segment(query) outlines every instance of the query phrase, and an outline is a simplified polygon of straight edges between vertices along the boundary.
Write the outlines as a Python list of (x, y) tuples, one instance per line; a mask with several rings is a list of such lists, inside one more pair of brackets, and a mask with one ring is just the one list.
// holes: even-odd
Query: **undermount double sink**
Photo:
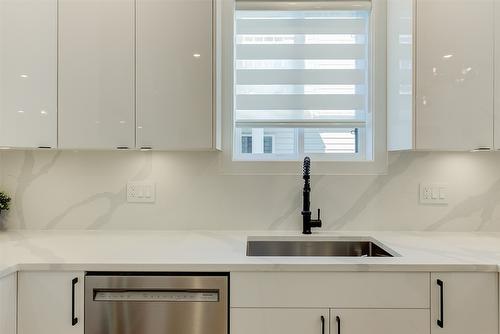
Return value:
[(393, 257), (398, 255), (377, 241), (371, 238), (331, 238), (327, 239), (323, 238), (308, 239), (292, 238), (264, 238), (250, 237), (247, 243), (247, 256), (254, 257)]

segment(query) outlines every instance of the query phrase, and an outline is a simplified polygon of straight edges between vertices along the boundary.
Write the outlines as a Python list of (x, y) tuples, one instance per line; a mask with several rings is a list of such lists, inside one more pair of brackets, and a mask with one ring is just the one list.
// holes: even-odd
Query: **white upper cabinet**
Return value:
[(0, 0), (0, 147), (80, 149), (152, 148), (159, 150), (210, 150), (220, 146), (220, 134), (215, 132), (215, 124), (220, 122), (220, 111), (214, 100), (220, 99), (220, 74), (215, 55), (218, 33), (215, 0), (109, 0), (103, 1), (71, 0)]
[(135, 144), (135, 123), (134, 58), (135, 12), (133, 0), (113, 0), (99, 1), (77, 0), (59, 0), (59, 147), (63, 149), (114, 149), (120, 147), (133, 148)]
[(389, 0), (388, 57), (389, 66), (388, 81), (388, 134), (389, 150), (469, 151), (484, 148), (493, 148), (494, 128), (494, 77), (495, 61), (494, 56), (495, 34), (494, 12), (495, 0)]
[(213, 97), (213, 58), (214, 5), (211, 0), (137, 0), (137, 113), (137, 146), (163, 150), (205, 150), (214, 148), (213, 131), (214, 116)]
[(0, 146), (16, 147), (20, 148), (57, 147), (57, 0), (0, 0), (0, 7)]
[(405, 150), (413, 148), (414, 144), (414, 120), (413, 116), (414, 98), (413, 92), (414, 82), (413, 72), (414, 66), (413, 62), (414, 58), (413, 54), (414, 50), (413, 40), (414, 38), (414, 0), (388, 0), (387, 5), (388, 10), (387, 21), (387, 55), (388, 59), (387, 63), (388, 93), (387, 97), (388, 123), (389, 124), (387, 137), (389, 150)]
[(417, 70), (416, 105), (416, 120), (417, 124), (416, 147), (422, 150), (453, 150), (464, 151), (493, 146), (493, 101), (494, 67), (494, 0), (417, 0), (417, 23), (416, 66)]

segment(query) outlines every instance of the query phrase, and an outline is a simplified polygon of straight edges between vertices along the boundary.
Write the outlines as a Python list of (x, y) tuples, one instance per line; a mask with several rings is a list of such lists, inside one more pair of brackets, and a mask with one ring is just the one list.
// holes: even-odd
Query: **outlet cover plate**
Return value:
[(432, 204), (445, 205), (449, 204), (448, 195), (449, 197), (448, 190), (448, 186), (445, 184), (431, 184), (422, 183), (420, 186), (420, 204)]
[(127, 182), (127, 203), (154, 203), (156, 195), (155, 192), (155, 183), (151, 182)]

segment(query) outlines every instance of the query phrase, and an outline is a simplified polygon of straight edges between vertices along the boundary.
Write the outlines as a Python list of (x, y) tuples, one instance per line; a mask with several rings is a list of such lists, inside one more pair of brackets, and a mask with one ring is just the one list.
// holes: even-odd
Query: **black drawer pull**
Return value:
[(78, 278), (74, 278), (72, 281), (72, 326), (74, 326), (78, 323), (78, 319), (75, 315), (75, 287), (78, 282)]
[(336, 316), (337, 328), (337, 334), (341, 334), (341, 320), (339, 316)]
[(438, 279), (437, 282), (438, 287), (439, 285), (440, 291), (440, 319), (437, 320), (437, 324), (440, 328), (444, 328), (444, 283), (443, 281)]
[(325, 334), (325, 317), (323, 316), (321, 316), (321, 333), (324, 334)]

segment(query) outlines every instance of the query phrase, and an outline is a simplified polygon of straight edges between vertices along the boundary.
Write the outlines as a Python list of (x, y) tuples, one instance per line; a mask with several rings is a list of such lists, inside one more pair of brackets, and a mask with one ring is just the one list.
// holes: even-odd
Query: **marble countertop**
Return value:
[[(500, 233), (400, 232), (323, 232), (310, 236), (302, 236), (297, 232), (289, 232), (249, 231), (245, 232), (215, 231), (65, 231), (38, 231), (20, 230), (0, 232), (0, 277), (19, 270), (132, 271), (473, 271), (498, 272), (500, 263)], [(373, 238), (401, 256), (391, 258), (304, 258), (249, 257), (245, 256), (246, 242), (249, 236), (261, 237), (266, 236), (313, 239), (358, 237)]]

